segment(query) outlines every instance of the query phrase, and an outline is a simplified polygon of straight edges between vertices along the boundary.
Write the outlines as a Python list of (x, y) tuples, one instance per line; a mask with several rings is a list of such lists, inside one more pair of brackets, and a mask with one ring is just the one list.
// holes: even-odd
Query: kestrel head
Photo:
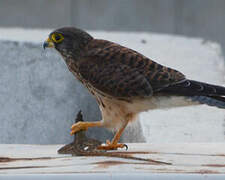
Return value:
[(65, 27), (57, 29), (56, 30), (50, 33), (48, 39), (44, 42), (43, 46), (44, 50), (46, 48), (54, 48), (64, 57), (66, 57), (72, 55), (74, 56), (79, 55), (79, 54), (81, 50), (89, 41), (93, 39), (89, 34), (82, 30), (72, 27)]

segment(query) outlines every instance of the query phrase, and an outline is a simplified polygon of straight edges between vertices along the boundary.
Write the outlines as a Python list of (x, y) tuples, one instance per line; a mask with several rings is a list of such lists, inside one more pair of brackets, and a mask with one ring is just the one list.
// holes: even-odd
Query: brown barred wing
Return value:
[(86, 61), (83, 61), (79, 66), (79, 72), (82, 78), (89, 84), (99, 91), (111, 96), (119, 98), (140, 97), (152, 96), (152, 90), (151, 86), (143, 74), (142, 74), (134, 68), (132, 68), (127, 65), (122, 64), (110, 61), (101, 61), (99, 60), (95, 61), (93, 57)]
[[(137, 74), (142, 77), (149, 83), (151, 87), (153, 92), (157, 92), (161, 89), (185, 79), (184, 75), (178, 71), (159, 64), (155, 62), (141, 54), (131, 49), (122, 46), (118, 44), (103, 40), (93, 40), (86, 52), (86, 57), (89, 58), (89, 61), (95, 61), (96, 63), (105, 62), (112, 63), (110, 66), (114, 63), (116, 63), (116, 67), (119, 63), (120, 68), (125, 68), (129, 69), (129, 71), (133, 70)], [(129, 74), (128, 77), (133, 75), (134, 74)], [(125, 73), (126, 71), (122, 72)]]

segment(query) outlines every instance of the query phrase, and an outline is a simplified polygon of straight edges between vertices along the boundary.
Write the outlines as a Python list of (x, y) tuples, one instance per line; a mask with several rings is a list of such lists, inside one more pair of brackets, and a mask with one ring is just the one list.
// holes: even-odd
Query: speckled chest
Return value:
[[(79, 81), (86, 87), (93, 96), (95, 96), (96, 100), (97, 100), (98, 104), (104, 108), (105, 106), (105, 105), (102, 100), (102, 97), (106, 97), (108, 95), (106, 95), (98, 90), (99, 89), (94, 88), (87, 80), (85, 80), (79, 72), (79, 70), (78, 66), (74, 61), (73, 59), (66, 57), (68, 58), (64, 58), (68, 67), (68, 68)], [(109, 97), (107, 98), (111, 98), (113, 97)]]

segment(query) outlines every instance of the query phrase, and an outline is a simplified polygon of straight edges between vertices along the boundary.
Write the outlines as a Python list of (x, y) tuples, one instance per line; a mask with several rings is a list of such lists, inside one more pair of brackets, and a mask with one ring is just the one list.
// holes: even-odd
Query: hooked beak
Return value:
[(47, 48), (53, 48), (54, 46), (54, 44), (50, 38), (49, 38), (43, 43), (43, 47), (44, 49)]

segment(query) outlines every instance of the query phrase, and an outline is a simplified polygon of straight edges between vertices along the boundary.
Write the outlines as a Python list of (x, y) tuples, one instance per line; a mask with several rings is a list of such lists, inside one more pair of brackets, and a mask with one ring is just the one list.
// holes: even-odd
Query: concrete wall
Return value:
[(181, 34), (189, 36), (197, 36), (217, 41), (223, 45), (223, 51), (225, 48), (225, 38), (224, 33), (225, 25), (224, 21), (225, 17), (224, 8), (225, 10), (225, 0), (151, 0), (79, 0), (66, 0), (62, 1), (58, 0), (39, 0), (35, 1), (25, 0), (16, 1), (14, 0), (0, 0), (0, 26), (15, 27), (15, 26), (31, 28), (55, 28), (60, 26), (71, 25), (91, 30), (115, 30), (119, 31), (123, 30), (128, 31), (149, 31), (176, 34)]
[[(14, 42), (0, 41), (0, 55), (1, 59), (0, 74), (0, 123), (0, 143), (25, 143), (34, 144), (53, 144), (70, 142), (73, 138), (69, 135), (70, 127), (74, 122), (77, 113), (80, 109), (83, 111), (85, 120), (94, 121), (100, 120), (100, 113), (95, 100), (87, 91), (73, 76), (67, 69), (67, 68), (58, 54), (52, 51), (44, 52), (42, 48), (41, 44)], [(103, 140), (110, 137), (111, 134), (105, 130), (99, 129), (97, 134), (96, 129), (89, 130), (90, 136)]]

